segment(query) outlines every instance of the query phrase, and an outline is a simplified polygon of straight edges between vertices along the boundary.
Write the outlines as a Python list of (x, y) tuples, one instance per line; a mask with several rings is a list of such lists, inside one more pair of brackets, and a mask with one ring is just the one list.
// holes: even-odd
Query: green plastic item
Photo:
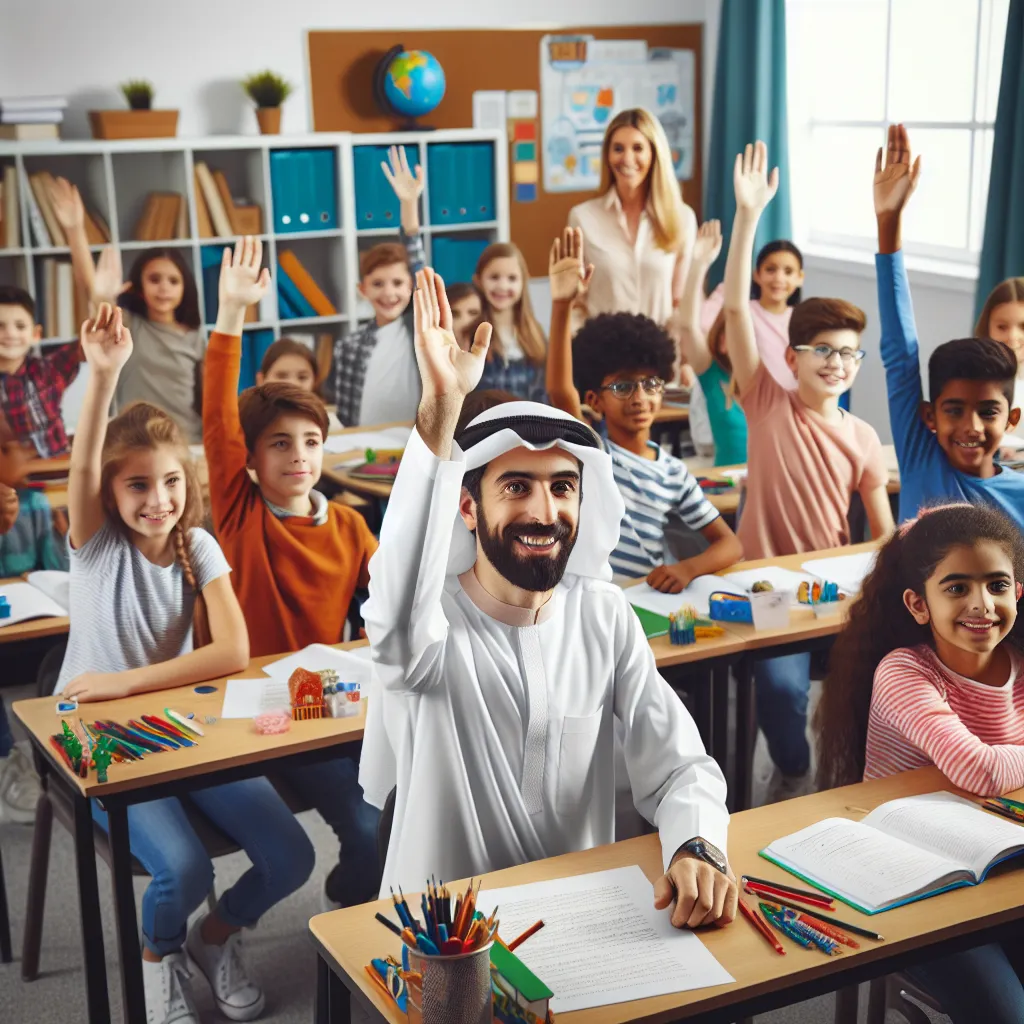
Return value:
[(490, 957), (492, 965), (518, 994), (520, 1000), (530, 1003), (543, 1001), (553, 997), (553, 992), (529, 970), (517, 956), (496, 941), (491, 948)]
[(100, 784), (108, 782), (107, 771), (112, 760), (112, 740), (107, 736), (102, 736), (97, 743), (93, 752), (93, 762), (97, 772), (97, 780)]
[(66, 721), (62, 721), (63, 741), (64, 748), (71, 761), (73, 769), (77, 774), (80, 770), (83, 748), (80, 740), (70, 727)]
[(669, 618), (646, 609), (635, 606), (631, 606), (639, 619), (647, 639), (668, 635), (670, 628)]

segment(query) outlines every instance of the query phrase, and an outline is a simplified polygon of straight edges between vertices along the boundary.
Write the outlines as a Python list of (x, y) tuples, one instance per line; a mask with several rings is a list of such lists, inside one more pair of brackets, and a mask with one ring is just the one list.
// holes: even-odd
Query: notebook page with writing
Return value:
[(936, 792), (893, 800), (881, 805), (863, 819), (863, 823), (946, 857), (969, 869), (977, 881), (981, 881), (992, 863), (1024, 850), (1024, 827), (986, 812), (972, 802), (949, 792)]
[(969, 871), (950, 859), (858, 822), (840, 818), (829, 818), (768, 844), (760, 855), (805, 879), (865, 913), (872, 914), (953, 883), (970, 881)]

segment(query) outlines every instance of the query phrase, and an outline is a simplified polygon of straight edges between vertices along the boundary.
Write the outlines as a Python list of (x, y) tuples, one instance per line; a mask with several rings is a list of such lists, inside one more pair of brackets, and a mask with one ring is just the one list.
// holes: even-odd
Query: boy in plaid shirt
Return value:
[(35, 321), (35, 307), (32, 297), (20, 287), (0, 286), (0, 412), (6, 419), (16, 440), (32, 444), (40, 456), (46, 458), (67, 454), (70, 447), (61, 415), (61, 402), (64, 393), (77, 376), (81, 359), (78, 343), (60, 346), (41, 354), (33, 351), (33, 346), (40, 340), (42, 329)]

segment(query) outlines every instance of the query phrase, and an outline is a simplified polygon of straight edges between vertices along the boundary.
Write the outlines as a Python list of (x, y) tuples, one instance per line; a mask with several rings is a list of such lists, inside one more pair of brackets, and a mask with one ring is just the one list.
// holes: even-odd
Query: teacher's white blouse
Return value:
[(642, 214), (635, 243), (631, 244), (626, 220), (617, 191), (613, 185), (604, 195), (574, 206), (569, 212), (569, 226), (583, 230), (585, 260), (596, 267), (585, 301), (586, 317), (618, 312), (644, 314), (663, 326), (672, 314), (674, 285), (681, 291), (683, 273), (697, 232), (696, 216), (691, 208), (683, 203), (684, 242), (680, 252), (668, 252), (658, 247), (655, 241), (651, 222), (646, 212)]

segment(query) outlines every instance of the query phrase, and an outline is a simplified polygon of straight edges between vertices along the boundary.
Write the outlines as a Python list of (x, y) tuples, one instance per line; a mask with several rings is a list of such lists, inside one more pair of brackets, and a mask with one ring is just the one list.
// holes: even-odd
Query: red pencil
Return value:
[(835, 910), (834, 900), (826, 896), (797, 895), (787, 890), (777, 889), (771, 886), (763, 885), (746, 880), (745, 885), (748, 892), (765, 897), (780, 897), (793, 900), (826, 910)]
[(767, 925), (740, 897), (738, 903), (740, 911), (755, 928), (773, 947), (778, 954), (785, 955), (786, 951)]

